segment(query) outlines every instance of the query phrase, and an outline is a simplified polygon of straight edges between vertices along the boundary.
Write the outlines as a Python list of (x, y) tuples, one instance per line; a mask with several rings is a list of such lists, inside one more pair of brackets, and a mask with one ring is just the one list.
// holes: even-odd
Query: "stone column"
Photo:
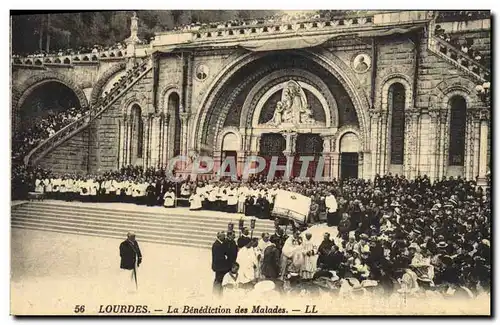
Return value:
[(330, 135), (324, 135), (323, 137), (322, 135), (323, 143), (323, 147), (322, 158), (324, 161), (323, 171), (322, 176), (326, 179), (332, 180), (331, 171), (331, 164), (332, 166), (331, 157), (331, 142), (332, 136)]
[(284, 132), (283, 135), (284, 136), (286, 140), (286, 144), (285, 151), (283, 152), (287, 160), (292, 162), (292, 166), (289, 166), (290, 170), (290, 176), (293, 177), (292, 173), (294, 165), (294, 159), (296, 148), (296, 143), (297, 133), (293, 132)]
[(149, 166), (157, 167), (158, 157), (158, 135), (159, 137), (158, 130), (158, 115), (156, 114), (152, 116), (151, 116), (149, 124), (150, 124), (150, 133), (149, 131), (150, 136), (149, 143), (150, 148), (149, 153)]
[(213, 152), (213, 158), (214, 164), (213, 169), (213, 173), (217, 173), (219, 170), (221, 166), (222, 158), (222, 151), (217, 150)]
[(438, 178), (437, 165), (439, 154), (439, 137), (438, 139), (439, 133), (438, 134), (439, 126), (439, 110), (429, 110), (430, 121), (429, 130), (429, 146), (427, 150), (429, 154), (429, 177), (431, 181), (433, 181)]
[(374, 164), (372, 156), (372, 152), (368, 151), (363, 151), (363, 177), (365, 180), (374, 179), (374, 175), (372, 174), (373, 168), (372, 169), (372, 164)]
[(486, 186), (486, 174), (488, 170), (488, 133), (490, 113), (487, 109), (482, 109), (480, 112), (480, 133), (479, 156), (479, 166), (478, 181), (478, 185), (482, 186)]
[(243, 172), (245, 163), (246, 156), (244, 150), (241, 150), (237, 152), (237, 159), (236, 164), (237, 172), (237, 176), (241, 176)]
[(331, 162), (332, 160), (331, 166), (331, 170), (330, 174), (332, 178), (339, 179), (339, 174), (340, 174), (339, 170), (340, 164), (339, 158), (340, 160), (340, 153), (338, 152), (332, 152), (331, 155)]
[(149, 116), (143, 115), (142, 117), (141, 115), (143, 126), (143, 145), (142, 160), (142, 164), (144, 169), (148, 168), (150, 163), (149, 159), (150, 153), (150, 120)]
[(411, 150), (412, 157), (410, 169), (410, 175), (412, 178), (416, 177), (417, 173), (419, 169), (419, 152), (418, 139), (420, 139), (421, 135), (419, 124), (419, 119), (421, 115), (419, 110), (413, 110), (411, 116), (412, 123), (413, 127), (413, 135), (411, 135), (411, 146), (412, 152)]
[(358, 155), (358, 178), (364, 178), (364, 167), (363, 169), (364, 161), (364, 154), (363, 152), (359, 152)]
[(465, 145), (464, 169), (464, 178), (469, 180), (473, 178), (472, 174), (473, 164), (473, 159), (474, 141), (473, 134), (474, 132), (473, 115), (470, 110), (467, 111), (466, 122)]
[(388, 127), (389, 123), (388, 122), (389, 116), (388, 112), (383, 112), (382, 115), (381, 131), (379, 134), (381, 135), (380, 152), (381, 157), (380, 160), (379, 174), (382, 175), (387, 174), (390, 156), (389, 147), (390, 149), (390, 138), (388, 137), (389, 131)]
[(161, 145), (162, 149), (161, 164), (163, 166), (166, 168), (168, 166), (168, 162), (171, 157), (170, 156), (170, 145), (171, 140), (169, 136), (169, 132), (170, 114), (166, 113), (168, 114), (163, 114), (162, 119), (162, 134)]
[(473, 158), (472, 179), (474, 179), (474, 181), (479, 174), (479, 168), (480, 136), (480, 124), (479, 113), (478, 115), (476, 111), (475, 113), (473, 125), (474, 143)]
[(371, 153), (371, 176), (373, 179), (378, 170), (378, 160), (380, 156), (380, 152), (378, 152), (378, 141), (380, 137), (378, 133), (380, 128), (380, 115), (381, 117), (380, 111), (370, 111), (371, 123), (370, 133), (371, 139), (370, 149)]
[(437, 178), (441, 178), (446, 175), (446, 168), (447, 164), (446, 157), (447, 157), (446, 152), (446, 148), (445, 144), (446, 142), (446, 138), (448, 135), (446, 131), (447, 120), (448, 116), (447, 111), (441, 110), (439, 117), (439, 144), (440, 142), (439, 149), (439, 155), (437, 163), (438, 168), (437, 169)]
[(187, 156), (188, 152), (187, 147), (188, 149), (188, 130), (190, 113), (188, 112), (182, 112), (180, 113), (181, 125), (181, 155), (186, 156)]
[(404, 131), (404, 140), (403, 163), (403, 174), (406, 178), (411, 179), (412, 157), (413, 153), (412, 151), (412, 147), (415, 129), (413, 123), (413, 117), (412, 119), (413, 111), (409, 108), (405, 110)]
[(126, 160), (126, 165), (128, 165), (132, 163), (131, 159), (132, 155), (132, 141), (133, 143), (132, 135), (133, 119), (131, 115), (130, 117), (129, 115), (127, 125), (128, 123), (127, 130), (127, 140), (126, 153), (126, 157), (125, 162)]
[(118, 170), (122, 166), (124, 165), (124, 161), (125, 147), (126, 141), (125, 136), (126, 132), (125, 132), (127, 125), (126, 115), (120, 119), (119, 137), (119, 141), (118, 148), (119, 148), (118, 153)]

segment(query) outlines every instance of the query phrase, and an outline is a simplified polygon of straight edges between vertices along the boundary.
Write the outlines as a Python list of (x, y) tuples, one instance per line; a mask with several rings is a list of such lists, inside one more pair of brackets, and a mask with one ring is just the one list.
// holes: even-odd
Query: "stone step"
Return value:
[[(105, 203), (101, 204), (93, 204), (49, 201), (47, 202), (30, 202), (25, 204), (13, 206), (11, 216), (11, 226), (15, 228), (31, 229), (64, 233), (115, 238), (123, 240), (128, 231), (135, 231), (139, 241), (202, 248), (210, 248), (215, 239), (215, 235), (218, 231), (227, 230), (227, 224), (232, 220), (238, 233), (238, 220), (243, 217), (246, 227), (250, 225), (249, 220), (254, 217), (247, 217), (237, 214), (209, 211), (190, 211), (184, 208), (167, 209), (159, 207), (147, 207), (130, 204), (118, 204), (110, 206)], [(259, 237), (262, 232), (274, 232), (274, 222), (270, 220), (263, 220), (257, 219), (254, 236)]]
[[(74, 228), (54, 227), (41, 224), (34, 225), (26, 224), (19, 224), (17, 223), (12, 225), (13, 228), (27, 229), (61, 233), (74, 234), (88, 236), (94, 236), (112, 238), (116, 238), (121, 240), (125, 240), (123, 234), (119, 234), (111, 232), (107, 232), (93, 231), (92, 232), (80, 231)], [(188, 242), (179, 242), (175, 240), (171, 240), (167, 238), (159, 239), (150, 236), (146, 236), (139, 239), (142, 242), (147, 242), (165, 244), (179, 246), (184, 246), (191, 247), (202, 248), (206, 249), (211, 247), (211, 244), (209, 245), (204, 242), (200, 243), (195, 240)]]
[[(137, 229), (147, 228), (156, 229), (166, 229), (178, 231), (182, 231), (189, 227), (190, 233), (196, 233), (211, 234), (212, 238), (219, 231), (227, 229), (227, 223), (211, 223), (205, 224), (197, 222), (188, 222), (182, 221), (174, 222), (171, 220), (157, 221), (153, 221), (145, 219), (135, 219), (129, 218), (121, 220), (117, 218), (112, 218), (100, 216), (85, 217), (77, 216), (69, 216), (56, 214), (44, 213), (40, 212), (36, 213), (16, 212), (13, 216), (12, 221), (20, 220), (65, 222), (70, 223), (94, 226), (127, 226), (129, 230), (139, 231)], [(258, 234), (262, 232), (272, 232), (274, 228), (256, 227), (254, 233)]]
[[(103, 231), (104, 232), (108, 231), (121, 236), (123, 239), (129, 229), (126, 227), (120, 227), (117, 225), (102, 226), (73, 223), (58, 221), (49, 221), (45, 220), (41, 221), (22, 219), (24, 220), (17, 220), (13, 221), (13, 224), (39, 225), (52, 227), (55, 229), (61, 228), (78, 230), (81, 232)], [(166, 238), (182, 242), (186, 240), (196, 240), (205, 243), (211, 243), (215, 240), (215, 236), (211, 233), (192, 233), (190, 229), (186, 229), (186, 233), (180, 233), (164, 231), (163, 229), (153, 229), (146, 227), (133, 229), (137, 234), (137, 238), (150, 237), (152, 236), (158, 238)]]
[[(26, 217), (30, 216), (34, 218), (55, 218), (58, 220), (64, 220), (87, 221), (88, 223), (101, 222), (116, 222), (130, 225), (132, 229), (140, 224), (148, 224), (154, 226), (168, 226), (172, 228), (176, 228), (183, 229), (187, 227), (197, 229), (202, 229), (215, 233), (222, 230), (227, 230), (227, 220), (208, 220), (198, 219), (192, 220), (180, 217), (172, 218), (161, 218), (151, 219), (143, 217), (117, 216), (103, 215), (91, 212), (83, 214), (83, 213), (70, 215), (65, 212), (53, 211), (39, 211), (35, 209), (33, 210), (23, 210), (17, 211), (12, 214), (12, 218), (14, 219), (20, 216)], [(274, 226), (267, 224), (261, 224), (258, 219), (254, 232), (258, 233), (265, 232), (274, 232)], [(234, 225), (236, 231), (238, 226), (237, 221)], [(247, 222), (245, 226), (250, 226)]]
[[(241, 217), (245, 221), (245, 225), (249, 227), (249, 223), (252, 218), (238, 214), (220, 213), (225, 216), (209, 215), (204, 215), (205, 211), (201, 211), (202, 215), (193, 214), (193, 211), (185, 211), (192, 213), (188, 214), (183, 214), (176, 208), (169, 209), (157, 208), (158, 212), (155, 213), (151, 212), (129, 211), (125, 210), (120, 211), (116, 210), (96, 208), (86, 208), (78, 207), (74, 208), (66, 205), (40, 205), (36, 203), (19, 206), (12, 209), (13, 213), (18, 211), (33, 212), (46, 211), (50, 213), (65, 213), (76, 216), (79, 215), (105, 215), (110, 217), (125, 218), (146, 218), (152, 220), (156, 219), (161, 221), (170, 220), (182, 220), (188, 222), (194, 220), (202, 222), (209, 223), (220, 221), (227, 223), (230, 221), (237, 223)], [(274, 229), (274, 222), (270, 220), (256, 219), (256, 225), (258, 226), (262, 225)], [(207, 211), (211, 212), (215, 211)]]

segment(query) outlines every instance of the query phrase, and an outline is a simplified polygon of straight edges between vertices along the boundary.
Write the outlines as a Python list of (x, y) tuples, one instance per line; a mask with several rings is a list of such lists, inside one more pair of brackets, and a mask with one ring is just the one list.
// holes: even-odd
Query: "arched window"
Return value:
[(168, 98), (168, 110), (173, 118), (174, 120), (174, 156), (180, 155), (181, 149), (181, 141), (180, 136), (181, 128), (180, 111), (179, 113), (180, 105), (179, 96), (176, 92), (172, 92)]
[(394, 83), (389, 87), (388, 100), (389, 110), (391, 113), (391, 123), (390, 146), (390, 163), (396, 165), (402, 165), (404, 156), (404, 146), (405, 124), (405, 89), (403, 85), (399, 83)]
[(466, 117), (466, 102), (464, 98), (460, 96), (454, 96), (449, 100), (450, 110), (450, 118), (449, 139), (448, 162), (450, 166), (464, 166), (465, 146)]
[(135, 146), (136, 158), (142, 158), (143, 156), (143, 139), (144, 133), (143, 131), (144, 127), (142, 118), (141, 113), (141, 109), (139, 105), (135, 104), (132, 108), (133, 124), (133, 135), (132, 139), (136, 139)]

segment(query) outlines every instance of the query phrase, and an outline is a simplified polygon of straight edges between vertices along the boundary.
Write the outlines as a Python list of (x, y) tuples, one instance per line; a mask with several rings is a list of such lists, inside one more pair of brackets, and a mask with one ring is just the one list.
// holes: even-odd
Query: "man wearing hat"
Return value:
[(137, 269), (142, 262), (142, 255), (138, 244), (135, 238), (135, 233), (131, 232), (127, 232), (127, 239), (121, 243), (119, 247), (120, 255), (121, 260), (120, 267), (123, 271), (126, 283), (126, 287), (130, 290), (134, 287), (137, 291)]
[(215, 277), (213, 285), (213, 293), (216, 295), (221, 295), (222, 291), (222, 283), (224, 276), (230, 269), (232, 265), (230, 265), (226, 241), (225, 243), (226, 236), (224, 231), (222, 231), (217, 233), (217, 237), (212, 246), (212, 269), (215, 273)]

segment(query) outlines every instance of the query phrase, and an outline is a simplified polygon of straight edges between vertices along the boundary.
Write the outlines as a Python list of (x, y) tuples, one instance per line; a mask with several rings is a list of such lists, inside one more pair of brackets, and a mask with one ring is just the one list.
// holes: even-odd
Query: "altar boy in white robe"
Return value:
[(236, 213), (238, 209), (238, 198), (236, 189), (235, 189), (231, 187), (226, 190), (227, 202), (227, 206), (226, 211), (230, 213)]
[(201, 194), (198, 194), (194, 193), (190, 196), (189, 201), (190, 205), (189, 209), (194, 211), (201, 210), (202, 208), (202, 201)]
[(176, 197), (174, 190), (171, 188), (169, 189), (168, 189), (163, 198), (164, 198), (164, 207), (169, 208), (175, 207), (175, 203)]
[(43, 194), (45, 190), (44, 181), (38, 178), (37, 178), (35, 182), (35, 192)]

